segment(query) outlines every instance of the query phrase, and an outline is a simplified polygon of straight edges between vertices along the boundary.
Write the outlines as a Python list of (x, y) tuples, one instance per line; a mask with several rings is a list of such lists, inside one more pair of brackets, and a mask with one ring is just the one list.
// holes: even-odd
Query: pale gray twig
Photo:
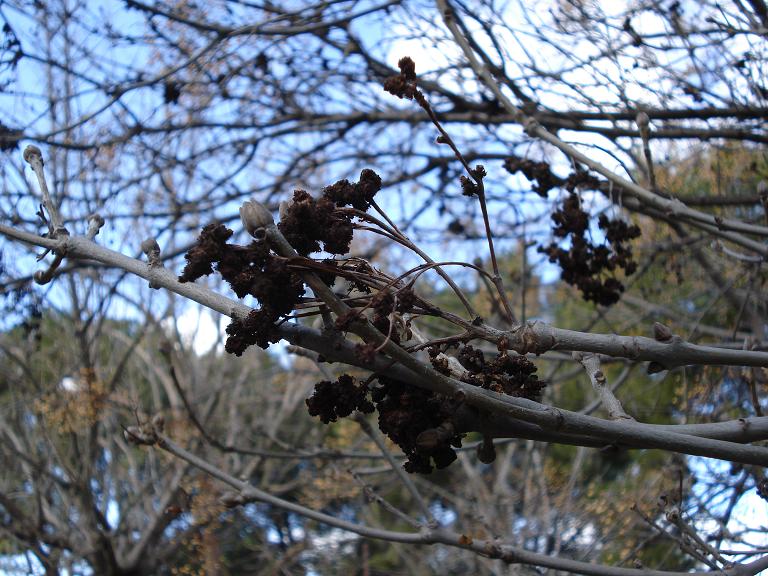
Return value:
[(573, 352), (573, 358), (582, 364), (592, 384), (592, 385), (609, 416), (613, 420), (622, 419), (635, 420), (631, 416), (627, 414), (607, 383), (605, 375), (601, 370), (599, 357), (593, 353)]

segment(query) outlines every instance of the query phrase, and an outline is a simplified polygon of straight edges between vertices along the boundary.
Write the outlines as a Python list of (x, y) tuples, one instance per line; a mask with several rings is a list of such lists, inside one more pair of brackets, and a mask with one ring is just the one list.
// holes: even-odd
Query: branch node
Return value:
[(93, 240), (105, 223), (104, 219), (101, 215), (97, 213), (93, 213), (88, 216), (88, 227), (86, 235), (89, 240)]
[(572, 357), (582, 365), (587, 373), (594, 389), (597, 393), (602, 404), (608, 413), (609, 417), (614, 420), (622, 419), (631, 420), (635, 420), (625, 412), (621, 404), (609, 387), (606, 386), (607, 382), (606, 376), (601, 369), (599, 356), (593, 353), (577, 352), (572, 352)]
[(156, 277), (159, 270), (163, 268), (160, 258), (161, 250), (156, 240), (150, 237), (141, 242), (140, 246), (143, 253), (147, 256), (149, 269), (149, 286), (153, 289), (158, 289), (161, 287)]
[(653, 331), (654, 337), (657, 341), (662, 342), (669, 342), (672, 340), (673, 336), (671, 329), (667, 326), (662, 323), (658, 322), (654, 322), (653, 327)]

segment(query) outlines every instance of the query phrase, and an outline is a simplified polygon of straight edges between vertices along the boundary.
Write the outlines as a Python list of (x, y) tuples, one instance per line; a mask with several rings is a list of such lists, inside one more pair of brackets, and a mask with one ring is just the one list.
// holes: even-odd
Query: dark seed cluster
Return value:
[(411, 473), (429, 473), (435, 468), (445, 468), (457, 458), (453, 447), (461, 447), (461, 435), (455, 432), (450, 421), (456, 406), (442, 396), (390, 378), (377, 376), (380, 385), (370, 390), (370, 401), (368, 385), (356, 383), (353, 377), (343, 374), (336, 382), (325, 381), (317, 382), (312, 396), (306, 400), (309, 414), (320, 418), (323, 423), (335, 422), (338, 418), (348, 416), (355, 410), (365, 413), (372, 413), (375, 407), (379, 414), (378, 421), (380, 430), (402, 449), (407, 458), (404, 468)]
[(274, 332), (274, 324), (279, 318), (268, 308), (264, 308), (252, 311), (244, 320), (233, 319), (225, 330), (228, 336), (225, 346), (225, 351), (240, 357), (246, 349), (254, 344), (264, 349), (268, 348), (270, 343), (278, 342), (279, 338)]
[(549, 190), (556, 188), (565, 188), (568, 192), (573, 192), (578, 188), (597, 190), (601, 181), (580, 168), (573, 172), (565, 179), (554, 174), (551, 170), (550, 165), (546, 162), (520, 158), (516, 156), (511, 156), (504, 161), (504, 168), (512, 174), (520, 172), (531, 182), (536, 182), (532, 187), (533, 191), (543, 198), (547, 197)]
[(290, 206), (278, 225), (281, 232), (299, 254), (306, 256), (321, 249), (320, 243), (322, 240), (325, 251), (334, 254), (343, 254), (349, 251), (349, 247), (353, 236), (353, 225), (349, 216), (337, 215), (335, 202), (327, 197), (322, 197), (316, 201), (308, 192), (296, 189)]
[(452, 432), (452, 426), (446, 434), (436, 434), (435, 442), (419, 442), (420, 436), (439, 429), (446, 430), (445, 422), (449, 422), (455, 410), (455, 405), (443, 396), (385, 377), (379, 377), (380, 386), (372, 390), (372, 397), (379, 415), (378, 422), (380, 430), (402, 449), (407, 458), (404, 468), (411, 473), (430, 473), (434, 468), (441, 469), (451, 464), (457, 458), (454, 448), (461, 447), (461, 435)]
[(325, 251), (332, 254), (347, 254), (353, 235), (352, 215), (341, 212), (337, 209), (348, 205), (365, 212), (369, 207), (375, 195), (381, 188), (381, 179), (373, 170), (365, 169), (361, 173), (359, 182), (353, 184), (345, 179), (323, 189), (322, 196), (316, 200), (306, 191), (296, 190), (289, 206), (278, 227), (287, 240), (300, 254), (305, 256), (320, 250), (321, 242)]
[(597, 224), (606, 233), (606, 244), (594, 245), (587, 237), (589, 222), (589, 216), (581, 207), (579, 199), (575, 193), (571, 193), (560, 208), (552, 216), (555, 237), (564, 239), (570, 237), (570, 248), (566, 250), (554, 242), (545, 247), (539, 247), (539, 251), (548, 255), (550, 262), (557, 262), (561, 268), (563, 280), (581, 290), (584, 299), (607, 307), (618, 301), (625, 286), (613, 275), (618, 269), (622, 269), (626, 275), (632, 274), (636, 269), (631, 246), (626, 242), (640, 236), (640, 228), (619, 220), (611, 220), (601, 214)]
[(497, 355), (493, 360), (486, 362), (484, 352), (469, 345), (462, 347), (457, 357), (460, 362), (471, 375), (462, 379), (468, 383), (503, 394), (540, 401), (546, 383), (539, 380), (536, 374), (537, 367), (524, 356), (511, 356), (504, 352)]
[(180, 282), (192, 282), (201, 277), (213, 273), (213, 263), (220, 261), (227, 248), (227, 241), (234, 232), (221, 224), (208, 224), (202, 230), (194, 246), (189, 250), (185, 256), (187, 263), (179, 279)]
[[(455, 431), (452, 421), (457, 405), (447, 397), (377, 374), (379, 386), (371, 390), (370, 397), (379, 415), (378, 423), (381, 431), (402, 449), (407, 458), (404, 468), (410, 473), (430, 473), (434, 468), (441, 469), (451, 464), (456, 458), (455, 448), (460, 447), (462, 435)], [(536, 400), (540, 400), (545, 383), (536, 376), (537, 367), (524, 356), (511, 356), (502, 352), (490, 361), (486, 361), (483, 351), (466, 344), (457, 357), (469, 373), (462, 379), (467, 383), (504, 394)], [(337, 417), (349, 415), (355, 409), (365, 412), (373, 411), (367, 397), (367, 388), (356, 386), (349, 377), (341, 377), (337, 383), (321, 382), (316, 385), (314, 395), (306, 401), (311, 415), (319, 417), (325, 423), (335, 421)], [(450, 373), (449, 365), (436, 346), (428, 350), (433, 367), (443, 373)], [(372, 361), (376, 351), (372, 345), (362, 343), (357, 350), (360, 357), (369, 352)]]
[(504, 161), (504, 168), (513, 175), (521, 171), (529, 181), (537, 181), (531, 188), (540, 196), (546, 199), (548, 191), (563, 184), (563, 180), (552, 173), (549, 166), (546, 162), (537, 162), (532, 160), (520, 158), (516, 156), (511, 156)]
[(373, 170), (365, 169), (361, 171), (359, 182), (353, 184), (345, 179), (323, 189), (323, 195), (333, 201), (340, 207), (349, 205), (356, 209), (363, 211), (367, 211), (373, 201), (376, 194), (381, 188), (382, 183), (380, 178)]
[(240, 356), (248, 346), (256, 344), (265, 349), (278, 339), (272, 334), (275, 321), (291, 313), (305, 290), (301, 278), (289, 270), (285, 261), (271, 253), (264, 240), (255, 240), (246, 246), (226, 243), (234, 232), (221, 224), (210, 224), (204, 227), (196, 243), (185, 256), (187, 263), (179, 279), (180, 282), (191, 282), (216, 270), (230, 285), (239, 298), (253, 296), (261, 303), (261, 309), (252, 311), (244, 320), (233, 319), (227, 328), (228, 339), (224, 348), (230, 353)]
[(466, 176), (462, 175), (460, 178), (460, 183), (463, 195), (470, 197), (478, 195), (478, 185), (472, 180)]
[(538, 249), (548, 255), (550, 262), (557, 263), (561, 266), (563, 280), (579, 288), (585, 300), (607, 306), (616, 303), (624, 289), (623, 284), (615, 277), (614, 272), (621, 268), (628, 276), (636, 270), (636, 264), (632, 258), (632, 248), (627, 242), (641, 235), (639, 228), (619, 220), (610, 220), (602, 214), (597, 225), (606, 232), (606, 244), (594, 245), (586, 237), (589, 224), (589, 215), (582, 210), (576, 189), (599, 190), (602, 183), (583, 169), (577, 169), (564, 179), (554, 174), (549, 164), (513, 156), (505, 159), (504, 166), (512, 175), (521, 171), (529, 181), (536, 182), (531, 189), (544, 198), (552, 188), (563, 188), (570, 193), (560, 208), (551, 216), (555, 225), (553, 231), (555, 236), (562, 239), (570, 237), (572, 246), (567, 250), (554, 243)]
[(358, 385), (352, 376), (343, 373), (335, 382), (327, 381), (322, 381), (315, 384), (313, 395), (305, 401), (310, 415), (319, 417), (324, 424), (335, 422), (337, 418), (349, 416), (353, 411), (358, 410), (364, 413), (370, 413), (374, 412), (374, 406), (368, 399), (368, 389), (363, 385)]
[[(305, 292), (303, 281), (297, 273), (290, 270), (286, 261), (271, 251), (265, 238), (256, 239), (246, 246), (227, 243), (234, 232), (221, 224), (209, 224), (203, 228), (195, 244), (185, 256), (187, 263), (179, 278), (179, 282), (191, 282), (216, 271), (227, 281), (239, 298), (254, 296), (262, 307), (253, 311), (244, 319), (234, 319), (227, 328), (226, 351), (239, 356), (250, 346), (254, 344), (266, 349), (270, 343), (278, 341), (274, 331), (275, 323), (292, 312)], [(348, 253), (353, 233), (352, 216), (338, 209), (350, 205), (360, 210), (367, 210), (375, 194), (381, 189), (381, 179), (374, 171), (366, 169), (362, 171), (359, 182), (353, 184), (344, 179), (324, 189), (321, 198), (316, 200), (304, 191), (297, 190), (279, 228), (294, 248), (304, 256), (320, 250), (321, 244), (328, 253), (343, 254)], [(329, 284), (333, 283), (333, 272), (329, 271), (320, 275)], [(334, 265), (326, 262), (326, 269)]]
[(408, 57), (403, 57), (398, 63), (400, 74), (386, 79), (384, 83), (384, 90), (402, 99), (404, 98), (411, 100), (415, 98), (418, 92), (416, 81), (415, 64), (413, 60)]

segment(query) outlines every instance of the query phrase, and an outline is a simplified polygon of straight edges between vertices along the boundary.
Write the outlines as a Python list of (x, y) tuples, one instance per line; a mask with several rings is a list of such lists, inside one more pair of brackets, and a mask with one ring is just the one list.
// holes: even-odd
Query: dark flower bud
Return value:
[(477, 451), (478, 458), (482, 463), (489, 464), (495, 461), (496, 457), (496, 451), (493, 442), (492, 438), (485, 436), (482, 443), (478, 446)]
[(411, 81), (416, 80), (415, 65), (414, 61), (409, 57), (406, 56), (398, 61), (398, 66), (404, 78)]

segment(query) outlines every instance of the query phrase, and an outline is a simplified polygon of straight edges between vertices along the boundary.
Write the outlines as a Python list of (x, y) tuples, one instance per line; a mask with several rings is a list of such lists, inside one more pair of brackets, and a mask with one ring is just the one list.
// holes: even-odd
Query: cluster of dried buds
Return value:
[(630, 225), (620, 219), (612, 220), (603, 215), (598, 218), (598, 227), (605, 232), (605, 243), (595, 244), (588, 238), (589, 216), (582, 208), (578, 195), (571, 193), (560, 208), (552, 216), (555, 226), (553, 231), (556, 237), (564, 239), (570, 236), (570, 246), (567, 250), (554, 242), (545, 247), (540, 247), (539, 251), (548, 255), (550, 262), (558, 263), (562, 271), (562, 279), (580, 289), (584, 299), (606, 306), (616, 303), (624, 290), (624, 286), (614, 273), (621, 268), (627, 276), (632, 274), (636, 269), (631, 246), (625, 242), (640, 236), (640, 229), (635, 225)]
[[(266, 227), (273, 224), (272, 216), (266, 208), (256, 203), (246, 202), (240, 211), (243, 223), (253, 240), (246, 246), (228, 243), (234, 232), (218, 222), (204, 227), (196, 243), (186, 254), (187, 263), (179, 279), (182, 282), (190, 282), (217, 271), (241, 299), (251, 295), (259, 301), (260, 307), (244, 319), (233, 319), (227, 329), (226, 351), (239, 356), (250, 346), (255, 344), (266, 349), (270, 343), (278, 340), (274, 327), (277, 322), (287, 317), (296, 309), (305, 293), (305, 286), (297, 267), (288, 258), (278, 255), (272, 250), (264, 233)], [(322, 196), (316, 200), (306, 191), (296, 190), (291, 203), (283, 211), (283, 216), (278, 226), (279, 230), (301, 256), (306, 256), (323, 248), (328, 254), (347, 254), (353, 235), (352, 214), (342, 209), (349, 205), (364, 212), (381, 186), (381, 179), (371, 170), (363, 170), (357, 184), (343, 180), (323, 190)], [(321, 275), (328, 284), (334, 284), (336, 261), (327, 259)]]
[(505, 161), (504, 166), (512, 175), (521, 172), (530, 181), (534, 182), (532, 189), (541, 196), (546, 198), (550, 189), (563, 188), (569, 193), (558, 210), (552, 214), (554, 224), (553, 233), (560, 241), (570, 238), (570, 246), (566, 249), (556, 242), (540, 247), (539, 251), (546, 254), (551, 262), (560, 265), (563, 280), (580, 289), (585, 300), (608, 306), (617, 302), (625, 287), (615, 274), (620, 268), (625, 275), (631, 275), (636, 269), (631, 246), (627, 242), (640, 236), (640, 228), (619, 219), (610, 219), (603, 215), (598, 218), (598, 226), (605, 234), (605, 243), (594, 244), (588, 237), (590, 215), (584, 211), (577, 190), (599, 190), (601, 182), (596, 178), (583, 170), (576, 170), (565, 179), (554, 175), (549, 164), (511, 156)]

